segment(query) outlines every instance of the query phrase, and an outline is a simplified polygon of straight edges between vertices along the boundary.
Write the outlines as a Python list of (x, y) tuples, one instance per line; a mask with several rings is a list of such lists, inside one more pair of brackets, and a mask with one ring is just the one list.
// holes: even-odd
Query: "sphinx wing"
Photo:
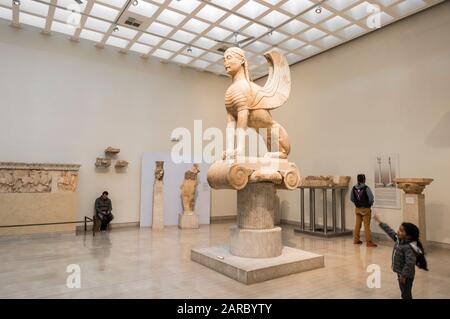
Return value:
[(253, 109), (267, 109), (269, 110), (277, 108), (284, 104), (287, 100), (290, 94), (291, 84), (290, 72), (288, 63), (285, 56), (275, 51), (271, 51), (264, 54), (269, 64), (269, 75), (264, 87), (259, 87), (254, 94), (254, 98), (250, 108)]

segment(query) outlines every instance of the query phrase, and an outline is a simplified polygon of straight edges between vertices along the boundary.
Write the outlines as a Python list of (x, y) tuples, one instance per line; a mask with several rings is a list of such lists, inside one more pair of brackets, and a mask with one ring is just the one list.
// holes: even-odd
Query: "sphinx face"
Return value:
[(224, 66), (227, 73), (228, 74), (232, 76), (234, 75), (241, 69), (244, 62), (242, 58), (237, 56), (230, 53), (225, 53), (224, 58)]

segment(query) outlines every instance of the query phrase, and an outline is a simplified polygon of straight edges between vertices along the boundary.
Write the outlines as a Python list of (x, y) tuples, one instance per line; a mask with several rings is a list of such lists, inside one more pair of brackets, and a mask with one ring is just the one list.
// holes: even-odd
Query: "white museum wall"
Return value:
[[(150, 151), (169, 152), (173, 144), (170, 140), (171, 131), (177, 127), (193, 128), (193, 120), (203, 119), (203, 127), (225, 127), (224, 91), (228, 82), (226, 78), (161, 63), (155, 60), (143, 60), (133, 53), (125, 55), (112, 48), (98, 49), (90, 42), (73, 43), (61, 34), (46, 36), (26, 25), (20, 30), (9, 27), (8, 22), (0, 19), (0, 111), (2, 122), (0, 129), (0, 161), (71, 163), (81, 163), (78, 191), (79, 195), (78, 218), (93, 215), (93, 203), (103, 190), (108, 190), (112, 199), (116, 223), (138, 222), (140, 209), (141, 161), (142, 153)], [(96, 157), (104, 157), (104, 149), (109, 146), (118, 147), (121, 151), (116, 158), (129, 161), (129, 167), (123, 172), (116, 172), (113, 165), (105, 172), (94, 167)], [(222, 192), (213, 195), (212, 215), (236, 214), (236, 201), (234, 192)]]
[[(132, 54), (124, 55), (111, 48), (97, 49), (89, 42), (72, 43), (60, 35), (44, 36), (26, 26), (21, 30), (11, 29), (3, 19), (0, 23), (0, 56), (2, 63), (0, 75), (0, 109), (3, 121), (0, 131), (0, 161), (82, 163), (79, 188), (80, 202), (79, 217), (92, 214), (93, 201), (101, 191), (108, 188), (114, 201), (116, 222), (135, 222), (139, 220), (140, 164), (143, 152), (168, 152), (173, 144), (169, 139), (172, 129), (181, 126), (192, 129), (194, 119), (202, 119), (205, 127), (225, 128), (224, 92), (229, 83), (228, 79), (160, 63), (152, 60), (144, 61)], [(351, 175), (353, 184), (357, 173), (364, 172), (368, 177), (368, 184), (373, 186), (373, 157), (378, 153), (399, 153), (401, 177), (430, 177), (436, 180), (426, 190), (428, 239), (450, 244), (450, 200), (445, 182), (450, 179), (450, 92), (448, 88), (450, 72), (450, 3), (447, 2), (295, 65), (291, 68), (293, 87), (290, 99), (286, 105), (273, 112), (274, 118), (286, 127), (292, 143), (291, 161), (297, 163), (303, 175)], [(108, 145), (122, 148), (118, 158), (128, 160), (130, 164), (125, 173), (117, 174), (113, 167), (106, 173), (96, 172), (94, 162)], [(236, 215), (236, 195), (234, 191), (212, 191), (212, 216)], [(299, 193), (282, 191), (283, 219), (299, 221)], [(384, 219), (395, 227), (401, 222), (401, 210), (380, 210)], [(354, 222), (353, 207), (347, 198), (347, 228), (352, 228)], [(320, 195), (317, 207), (320, 212)]]
[[(373, 186), (373, 160), (377, 153), (399, 153), (400, 167), (400, 177), (428, 177), (436, 179), (425, 191), (426, 201), (427, 235), (429, 240), (450, 244), (450, 200), (448, 182), (450, 178), (450, 20), (450, 2), (447, 2), (307, 60), (292, 67), (292, 93), (287, 104), (273, 112), (274, 118), (285, 126), (292, 142), (292, 153), (289, 158), (298, 165), (303, 176), (312, 175), (352, 175), (352, 183), (356, 183), (356, 173), (366, 173), (369, 185)], [(299, 222), (300, 210), (299, 192), (284, 192), (281, 197), (284, 202), (283, 219)], [(378, 209), (383, 219), (396, 228), (402, 220), (401, 210)], [(347, 195), (346, 212), (346, 227), (352, 229), (354, 224), (354, 209)], [(321, 217), (321, 194), (317, 194), (317, 211)], [(374, 232), (382, 232), (378, 226), (373, 226)]]

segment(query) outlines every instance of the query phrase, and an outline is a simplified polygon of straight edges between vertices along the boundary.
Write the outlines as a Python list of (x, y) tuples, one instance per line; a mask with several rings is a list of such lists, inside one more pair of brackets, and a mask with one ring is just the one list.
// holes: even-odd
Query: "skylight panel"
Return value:
[(103, 32), (107, 32), (111, 25), (111, 23), (104, 22), (104, 21), (88, 17), (86, 20), (84, 27), (97, 31)]
[(0, 8), (0, 18), (2, 18), (8, 20), (12, 20), (12, 10), (10, 9), (5, 8), (1, 7)]
[(178, 13), (174, 11), (165, 9), (167, 10), (163, 10), (159, 16), (157, 18), (158, 21), (163, 22), (170, 25), (176, 26), (180, 24), (185, 18), (187, 16)]
[(20, 5), (20, 9), (22, 12), (26, 12), (35, 14), (41, 16), (46, 17), (48, 13), (49, 6), (41, 3), (30, 0), (21, 0)]
[(164, 59), (166, 60), (170, 58), (173, 54), (172, 52), (161, 49), (157, 49), (151, 54), (154, 56), (159, 58)]
[(190, 0), (188, 1), (171, 1), (169, 5), (169, 7), (173, 8), (186, 13), (189, 14), (197, 8), (200, 4), (200, 2), (196, 0)]
[(276, 27), (289, 19), (289, 16), (286, 15), (281, 13), (278, 11), (272, 11), (260, 19), (261, 21), (262, 22), (271, 26), (272, 27)]
[(113, 35), (123, 37), (128, 39), (132, 39), (136, 36), (137, 32), (138, 31), (122, 26), (120, 26), (118, 31), (115, 31)]
[(237, 31), (245, 25), (251, 22), (238, 16), (233, 14), (229, 16), (220, 23), (220, 25), (228, 28), (234, 31)]
[(349, 25), (351, 22), (339, 16), (336, 16), (322, 23), (322, 27), (328, 30), (329, 31), (333, 32), (344, 27), (345, 26)]
[(305, 40), (311, 42), (316, 40), (325, 35), (326, 35), (326, 33), (320, 30), (315, 28), (312, 28), (300, 34), (300, 37)]
[(139, 53), (144, 54), (148, 54), (152, 47), (138, 43), (134, 43), (130, 48), (130, 50)]
[(66, 23), (62, 23), (57, 21), (53, 21), (51, 26), (51, 30), (56, 32), (66, 34), (70, 36), (73, 36), (75, 32), (76, 28), (75, 27), (71, 25)]
[(232, 32), (219, 27), (215, 27), (209, 31), (206, 35), (211, 38), (222, 41), (223, 40), (232, 34)]
[(255, 37), (258, 37), (269, 31), (267, 28), (258, 24), (253, 23), (248, 27), (241, 31), (247, 35)]
[(142, 34), (138, 40), (140, 42), (154, 46), (158, 45), (162, 39), (162, 38), (144, 33), (145, 34)]
[(366, 30), (356, 25), (350, 25), (350, 26), (345, 28), (342, 30), (338, 31), (338, 34), (343, 37), (347, 39), (350, 39), (360, 35), (366, 32)]
[(207, 5), (201, 9), (196, 15), (196, 16), (211, 22), (215, 22), (225, 15), (226, 11), (217, 8), (210, 5)]
[(232, 9), (243, 0), (212, 0), (211, 2), (226, 8), (231, 10)]
[(19, 16), (19, 23), (21, 23), (29, 25), (40, 28), (44, 28), (45, 26), (46, 20), (43, 18), (32, 15), (25, 13), (22, 12)]
[(149, 32), (157, 34), (163, 36), (165, 36), (171, 32), (173, 28), (157, 22), (153, 22), (147, 30)]
[[(93, 7), (90, 13), (92, 16), (101, 18), (106, 20), (113, 21), (115, 20), (119, 12), (119, 11), (102, 5), (95, 3), (94, 3)], [(140, 1), (139, 3), (143, 2), (144, 1)]]
[(304, 42), (294, 38), (292, 38), (284, 42), (280, 45), (282, 47), (290, 50), (294, 50), (304, 45), (306, 43)]
[(171, 40), (166, 40), (161, 46), (160, 44), (160, 48), (176, 52), (183, 48), (184, 46), (185, 45)]
[(269, 9), (268, 7), (256, 2), (257, 1), (250, 0), (241, 7), (239, 8), (237, 12), (253, 19), (257, 18), (259, 16), (265, 12)]
[(297, 15), (310, 7), (314, 5), (314, 3), (310, 1), (306, 0), (300, 0), (302, 1), (296, 0), (289, 0), (284, 4), (280, 7), (284, 10), (294, 15)]
[(138, 1), (138, 3), (135, 7), (134, 5), (129, 6), (128, 10), (132, 12), (140, 15), (146, 17), (152, 17), (157, 10), (158, 10), (158, 6), (149, 3), (141, 0), (142, 1)]
[(194, 18), (190, 18), (182, 27), (182, 28), (192, 32), (199, 33), (201, 33), (211, 25)]
[(183, 64), (187, 64), (192, 61), (192, 58), (185, 55), (177, 55), (176, 57), (172, 58), (172, 62), (173, 61), (177, 63)]
[(281, 31), (291, 34), (296, 34), (308, 28), (310, 26), (298, 20), (292, 20), (280, 28)]
[(103, 38), (104, 34), (94, 31), (89, 30), (87, 29), (83, 29), (80, 34), (80, 38), (96, 42), (101, 42)]
[(176, 40), (181, 41), (185, 43), (191, 42), (196, 36), (196, 35), (191, 33), (180, 30), (179, 30), (174, 34), (173, 34), (172, 38)]
[(339, 11), (340, 11), (359, 1), (360, 0), (327, 0), (327, 2), (326, 4), (330, 6)]
[(208, 39), (204, 37), (201, 37), (193, 43), (195, 45), (205, 49), (209, 49), (213, 47), (218, 44), (218, 42)]
[(107, 39), (106, 44), (120, 48), (124, 48), (128, 45), (129, 41), (117, 37), (111, 36)]
[(310, 22), (315, 24), (320, 22), (324, 20), (332, 15), (332, 12), (322, 7), (321, 12), (319, 13), (316, 12), (315, 8), (312, 9), (307, 12), (300, 17)]
[(202, 69), (206, 68), (206, 67), (211, 64), (210, 63), (202, 60), (198, 60), (194, 61), (191, 65), (191, 66)]
[(119, 8), (123, 8), (123, 7), (127, 1), (128, 0), (97, 0), (97, 1)]

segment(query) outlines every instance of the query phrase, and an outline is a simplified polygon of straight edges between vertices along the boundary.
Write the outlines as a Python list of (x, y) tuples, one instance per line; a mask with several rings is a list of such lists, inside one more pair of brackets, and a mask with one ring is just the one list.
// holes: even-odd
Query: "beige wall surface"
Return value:
[[(380, 30), (295, 65), (291, 68), (293, 85), (290, 99), (286, 105), (273, 112), (274, 117), (285, 126), (291, 139), (293, 152), (289, 160), (296, 162), (303, 175), (349, 175), (353, 177), (351, 183), (355, 182), (357, 173), (366, 173), (369, 185), (373, 185), (373, 160), (377, 153), (399, 153), (400, 175), (404, 177), (428, 177), (436, 179), (425, 191), (426, 199), (427, 236), (429, 240), (450, 243), (450, 200), (448, 183), (450, 174), (450, 3), (447, 2)], [(299, 192), (283, 192), (283, 219), (299, 220)], [(382, 218), (396, 227), (402, 220), (401, 210), (379, 210)], [(347, 227), (352, 228), (354, 221), (353, 207), (347, 198)], [(381, 232), (380, 228), (373, 226), (375, 232)], [(321, 197), (319, 193), (317, 200), (320, 207)]]
[[(205, 127), (225, 127), (223, 96), (229, 79), (150, 61), (142, 61), (133, 54), (122, 55), (109, 48), (101, 50), (86, 42), (73, 43), (58, 35), (47, 37), (25, 27), (22, 31), (9, 28), (6, 22), (0, 21), (0, 57), (3, 62), (0, 78), (2, 124), (0, 128), (0, 159), (12, 161), (81, 163), (79, 190), (79, 217), (91, 214), (93, 201), (103, 189), (108, 189), (113, 197), (116, 222), (133, 222), (139, 219), (140, 162), (142, 153), (148, 151), (169, 151), (172, 145), (168, 138), (174, 127), (192, 128), (194, 119), (202, 119)], [(446, 181), (450, 180), (450, 41), (450, 4), (448, 2), (300, 63), (291, 69), (293, 86), (290, 100), (285, 106), (273, 112), (275, 119), (284, 125), (290, 135), (293, 151), (289, 159), (297, 163), (303, 175), (353, 175), (365, 171), (371, 185), (372, 160), (376, 153), (397, 153), (400, 157), (400, 175), (405, 176), (431, 177), (436, 181), (426, 189), (428, 240), (450, 243), (450, 198)], [(108, 173), (95, 172), (94, 157), (101, 156), (104, 148), (109, 145), (122, 148), (118, 158), (131, 161), (125, 173), (116, 173), (112, 167)], [(233, 191), (217, 191), (212, 194), (212, 214), (218, 217), (236, 212), (236, 197)], [(299, 220), (299, 192), (282, 192), (283, 219)], [(401, 210), (381, 210), (383, 218), (395, 227), (401, 222)], [(351, 228), (354, 221), (351, 205), (347, 201), (347, 227)]]
[[(74, 221), (77, 209), (78, 202), (76, 193), (0, 193), (0, 225), (12, 225), (35, 224), (54, 222), (69, 222)], [(50, 232), (71, 231), (75, 231), (76, 224), (62, 224), (60, 225), (34, 226), (20, 227), (0, 228), (0, 235), (15, 235)]]
[[(223, 97), (227, 82), (226, 78), (161, 63), (151, 59), (146, 62), (133, 53), (124, 55), (111, 48), (98, 49), (90, 42), (73, 43), (63, 35), (45, 36), (27, 26), (20, 30), (9, 27), (6, 21), (0, 19), (0, 111), (2, 123), (0, 127), (0, 161), (71, 163), (81, 164), (78, 189), (79, 197), (78, 219), (92, 215), (95, 198), (105, 189), (109, 191), (113, 202), (114, 222), (139, 222), (141, 157), (144, 152), (153, 151), (169, 152), (173, 144), (170, 140), (171, 131), (178, 126), (192, 129), (196, 119), (203, 119), (203, 127), (225, 127), (225, 113)], [(96, 157), (104, 156), (103, 150), (108, 146), (119, 147), (121, 151), (116, 158), (130, 161), (127, 170), (116, 172), (113, 165), (105, 172), (94, 167)], [(235, 200), (223, 200), (224, 194), (213, 194), (216, 204), (212, 208), (212, 213), (220, 216), (235, 212)]]

